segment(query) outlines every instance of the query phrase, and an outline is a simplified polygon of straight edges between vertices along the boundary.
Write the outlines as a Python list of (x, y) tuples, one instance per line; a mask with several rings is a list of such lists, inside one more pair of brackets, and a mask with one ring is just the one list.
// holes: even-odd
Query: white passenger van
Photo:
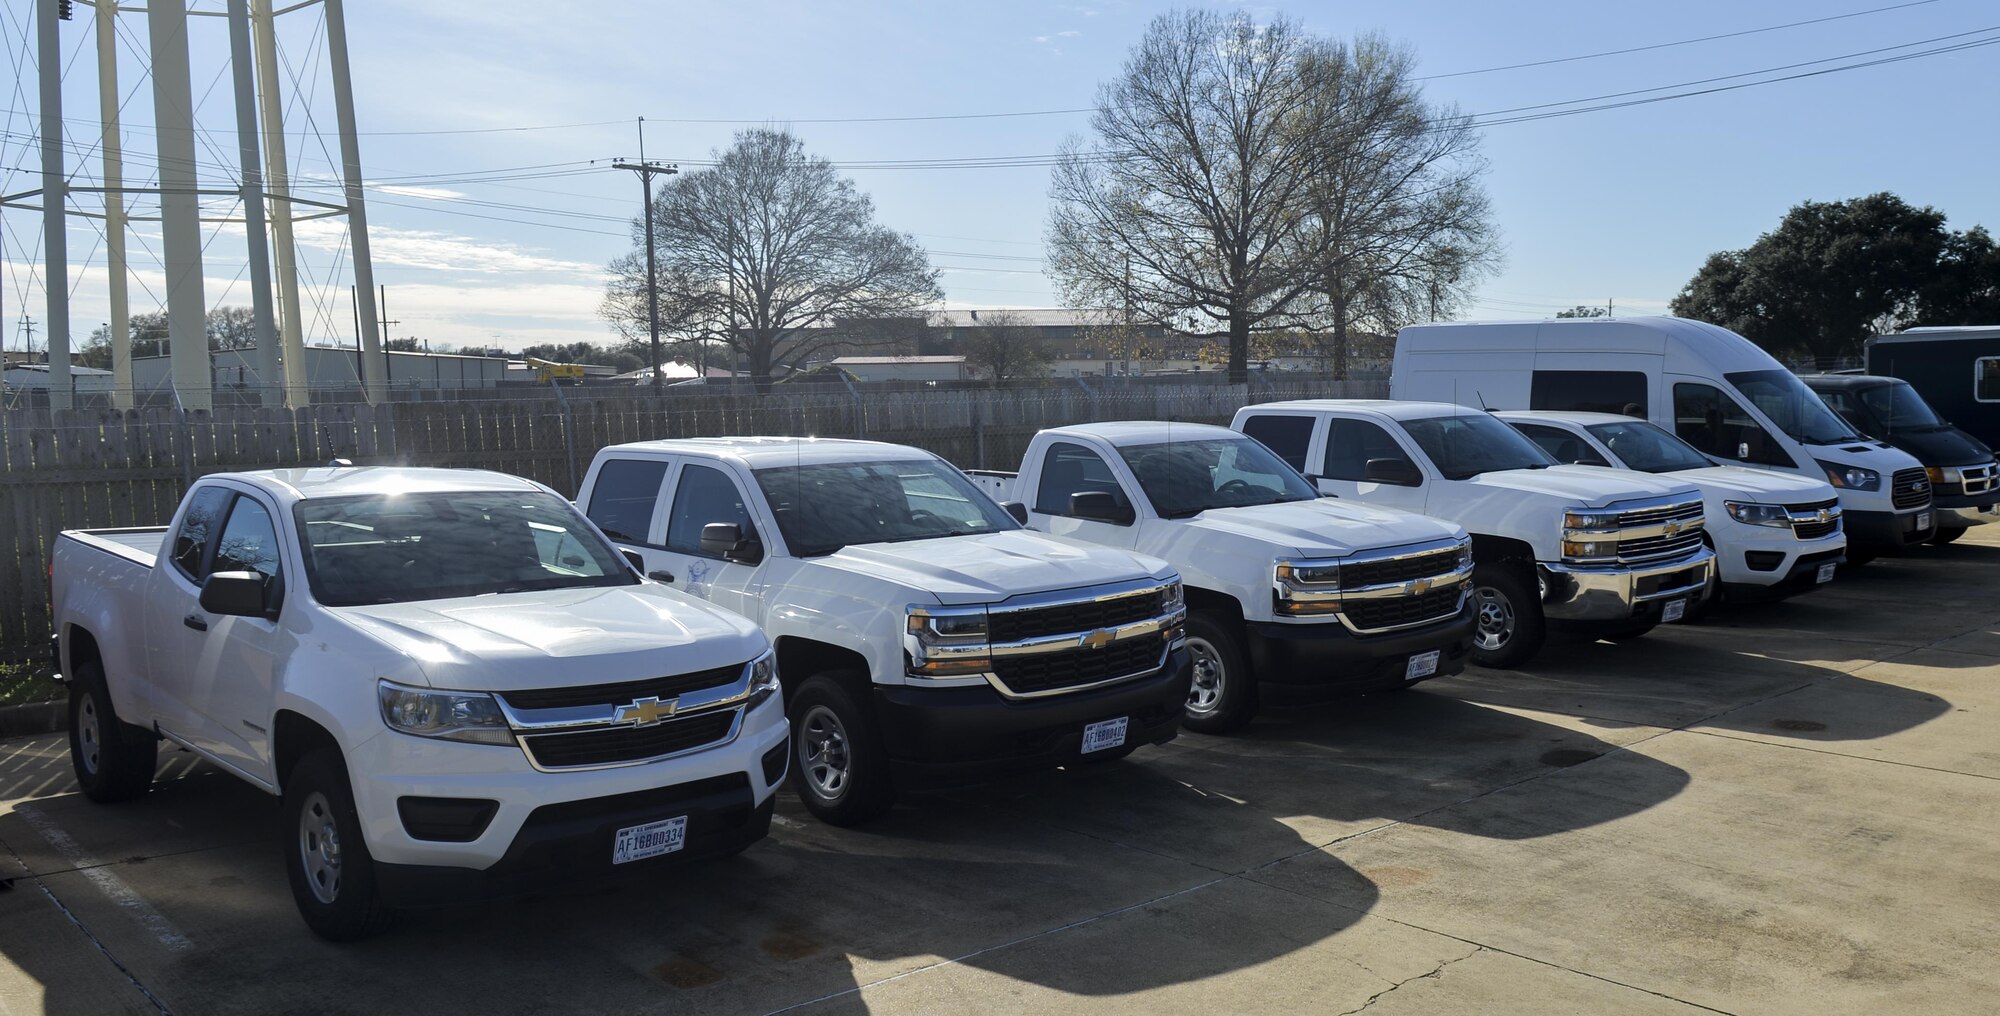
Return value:
[(1931, 489), (1923, 466), (1909, 454), (1858, 434), (1778, 361), (1743, 337), (1712, 324), (1670, 316), (1620, 319), (1567, 319), (1532, 322), (1454, 322), (1407, 327), (1399, 333), (1390, 388), (1394, 399), (1446, 401), (1491, 410), (1551, 410), (1619, 413), (1646, 419), (1667, 428), (1717, 462), (1786, 471), (1828, 480), (1838, 491), (1849, 541), (1848, 558), (1856, 562), (1930, 538), (1936, 526)]

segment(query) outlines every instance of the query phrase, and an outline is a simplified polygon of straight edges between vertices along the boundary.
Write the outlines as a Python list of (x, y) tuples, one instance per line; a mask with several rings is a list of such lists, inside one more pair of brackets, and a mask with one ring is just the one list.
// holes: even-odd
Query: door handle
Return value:
[(676, 581), (675, 575), (669, 571), (662, 569), (648, 572), (647, 577), (657, 581), (670, 584)]
[(207, 631), (209, 627), (208, 621), (200, 615), (196, 614), (190, 614), (184, 617), (183, 622), (186, 627), (198, 631)]

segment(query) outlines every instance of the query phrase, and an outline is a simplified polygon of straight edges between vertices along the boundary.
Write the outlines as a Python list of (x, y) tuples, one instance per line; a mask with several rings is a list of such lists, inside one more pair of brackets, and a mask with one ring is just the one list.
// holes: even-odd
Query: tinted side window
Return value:
[(1553, 457), (1559, 463), (1605, 466), (1610, 464), (1583, 439), (1564, 429), (1552, 426), (1520, 423), (1510, 421), (1511, 425)]
[(1983, 357), (1975, 360), (1975, 399), (1980, 402), (2000, 402), (2000, 357)]
[(600, 467), (586, 514), (611, 539), (633, 543), (646, 543), (650, 536), (650, 526), (668, 463), (663, 460), (609, 459)]
[(203, 559), (210, 537), (219, 523), (230, 494), (228, 490), (218, 487), (207, 487), (196, 494), (184, 513), (180, 527), (174, 537), (171, 558), (175, 566), (188, 577), (199, 583), (208, 573), (202, 569)]
[(1715, 387), (1706, 384), (1684, 382), (1674, 385), (1674, 430), (1677, 435), (1698, 449), (1726, 461), (1739, 461), (1786, 466), (1794, 465), (1778, 443), (1732, 399)]
[(1834, 391), (1816, 392), (1824, 403), (1847, 423), (1861, 433), (1868, 434), (1876, 433), (1880, 429), (1868, 418), (1860, 401), (1847, 391)]
[(1409, 462), (1409, 457), (1383, 428), (1369, 421), (1346, 419), (1330, 420), (1321, 474), (1328, 478), (1362, 482), (1365, 476), (1367, 462), (1372, 459), (1395, 459)]
[(252, 498), (239, 495), (235, 500), (217, 544), (211, 572), (249, 571), (259, 573), (268, 581), (279, 575), (279, 543), (272, 518), (264, 506)]
[(1646, 418), (1648, 413), (1647, 378), (1643, 372), (1611, 371), (1537, 371), (1533, 373), (1530, 408), (1536, 410), (1604, 412)]
[(702, 528), (709, 523), (735, 523), (746, 536), (754, 531), (743, 497), (733, 480), (725, 473), (712, 467), (691, 464), (683, 467), (678, 481), (668, 523), (666, 548), (679, 552), (701, 555), (700, 542)]
[(1304, 416), (1262, 415), (1245, 418), (1242, 433), (1264, 444), (1292, 467), (1302, 472), (1306, 471), (1306, 460), (1315, 420)]
[(1069, 514), (1070, 497), (1073, 493), (1099, 491), (1112, 494), (1121, 507), (1129, 507), (1127, 496), (1108, 465), (1098, 454), (1083, 446), (1067, 443), (1054, 443), (1044, 456), (1034, 511), (1043, 514), (1065, 516)]

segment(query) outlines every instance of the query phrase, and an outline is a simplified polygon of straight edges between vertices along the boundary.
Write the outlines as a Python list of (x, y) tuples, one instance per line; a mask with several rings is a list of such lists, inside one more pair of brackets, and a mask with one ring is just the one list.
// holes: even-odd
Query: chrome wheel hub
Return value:
[(798, 745), (801, 767), (816, 795), (829, 800), (838, 799), (849, 786), (852, 762), (848, 736), (838, 716), (825, 706), (814, 706), (801, 721)]
[(86, 773), (94, 775), (98, 772), (101, 761), (101, 728), (95, 696), (85, 692), (79, 707), (77, 726), (78, 760)]
[(1514, 633), (1516, 622), (1513, 606), (1507, 597), (1493, 587), (1478, 587), (1474, 593), (1477, 616), (1477, 626), (1474, 640), (1476, 648), (1486, 651), (1493, 651), (1502, 648)]
[(329, 800), (323, 793), (313, 792), (308, 796), (300, 813), (299, 828), (299, 844), (301, 865), (313, 895), (322, 903), (331, 904), (338, 898), (341, 882), (341, 853), (338, 827)]
[(1215, 647), (1204, 639), (1190, 637), (1186, 642), (1192, 657), (1193, 679), (1186, 702), (1186, 712), (1196, 715), (1212, 714), (1219, 706), (1227, 677), (1223, 664)]

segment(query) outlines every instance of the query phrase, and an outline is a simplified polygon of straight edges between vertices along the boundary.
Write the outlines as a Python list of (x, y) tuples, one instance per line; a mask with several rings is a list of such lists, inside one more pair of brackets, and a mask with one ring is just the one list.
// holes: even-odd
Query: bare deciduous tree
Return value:
[(978, 325), (968, 329), (959, 341), (959, 348), (965, 356), (967, 365), (986, 377), (995, 388), (1007, 382), (1046, 375), (1053, 356), (1036, 329), (1020, 315), (1004, 311), (982, 312)]
[[(800, 140), (786, 129), (758, 128), (738, 133), (729, 149), (715, 153), (714, 165), (671, 177), (653, 205), (662, 325), (685, 341), (706, 338), (724, 343), (741, 357), (759, 388), (768, 387), (773, 366), (799, 364), (854, 340), (839, 323), (902, 316), (941, 297), (936, 271), (915, 239), (876, 224), (873, 202), (823, 158), (807, 154)], [(643, 248), (612, 263), (603, 315), (623, 332), (646, 328)], [(643, 243), (642, 223), (634, 223), (634, 237)]]
[(1304, 215), (1316, 158), (1313, 91), (1301, 76), (1311, 39), (1283, 17), (1260, 25), (1243, 13), (1176, 11), (1155, 18), (1118, 77), (1100, 87), (1090, 144), (1074, 139), (1065, 145), (1053, 173), (1049, 266), (1070, 306), (1121, 306), (1127, 299), (1146, 321), (1180, 324), (1201, 317), (1227, 328), (1231, 380), (1244, 379), (1251, 332), (1280, 325), (1318, 274), (1321, 238)]

